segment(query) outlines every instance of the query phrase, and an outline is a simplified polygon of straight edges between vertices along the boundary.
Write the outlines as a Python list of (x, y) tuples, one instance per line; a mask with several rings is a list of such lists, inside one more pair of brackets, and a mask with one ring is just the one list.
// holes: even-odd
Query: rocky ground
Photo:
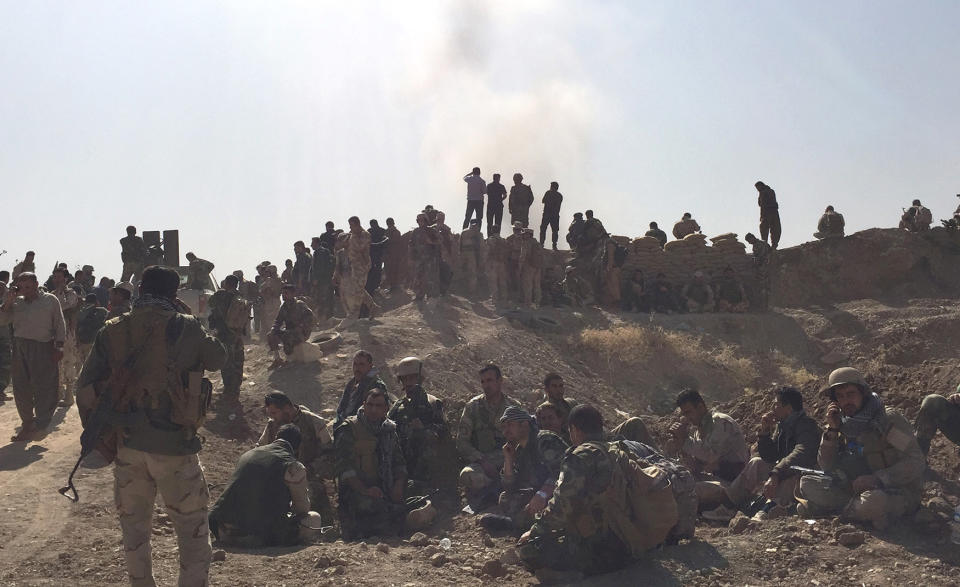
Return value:
[[(254, 445), (266, 419), (260, 407), (264, 393), (277, 388), (319, 412), (331, 413), (350, 374), (350, 357), (358, 347), (371, 350), (385, 380), (393, 386), (392, 367), (406, 355), (424, 357), (428, 391), (445, 398), (450, 419), (455, 421), (466, 399), (479, 392), (476, 369), (488, 360), (503, 366), (509, 393), (532, 407), (543, 375), (553, 369), (565, 378), (569, 396), (598, 404), (612, 425), (629, 415), (641, 415), (661, 436), (673, 418), (672, 399), (682, 386), (698, 386), (709, 400), (737, 418), (751, 437), (760, 415), (769, 408), (771, 386), (786, 383), (802, 387), (814, 417), (821, 419), (826, 405), (814, 393), (832, 367), (846, 362), (865, 370), (872, 385), (912, 419), (924, 394), (951, 392), (960, 378), (956, 347), (960, 302), (943, 296), (879, 301), (873, 298), (779, 308), (767, 314), (683, 316), (614, 315), (595, 309), (497, 312), (492, 306), (452, 297), (436, 305), (418, 306), (404, 296), (387, 301), (388, 312), (372, 324), (361, 323), (344, 333), (342, 343), (319, 361), (268, 372), (269, 354), (255, 342), (248, 346), (241, 408), (216, 407), (206, 428), (202, 460), (214, 500), (219, 495), (239, 455)], [(960, 500), (960, 453), (939, 437), (933, 444), (922, 510), (883, 532), (828, 520), (804, 520), (794, 517), (760, 521), (736, 519), (728, 526), (700, 525), (695, 540), (657, 552), (622, 572), (591, 578), (584, 584), (715, 585), (960, 585), (960, 548), (950, 543), (945, 519)], [(77, 475), (81, 501), (73, 505), (57, 493), (76, 457), (80, 427), (75, 409), (58, 411), (55, 429), (35, 443), (0, 446), (0, 585), (105, 585), (125, 583), (119, 530), (112, 504), (110, 467), (91, 462)], [(488, 535), (453, 501), (438, 503), (441, 514), (435, 526), (422, 535), (376, 538), (361, 544), (333, 541), (305, 547), (254, 550), (224, 549), (212, 565), (212, 585), (421, 584), (537, 583), (536, 579), (516, 563), (509, 535)], [(168, 520), (158, 506), (154, 535), (155, 573), (160, 584), (174, 584), (177, 571), (176, 542)], [(12, 402), (0, 407), (0, 430), (12, 433), (18, 419)]]

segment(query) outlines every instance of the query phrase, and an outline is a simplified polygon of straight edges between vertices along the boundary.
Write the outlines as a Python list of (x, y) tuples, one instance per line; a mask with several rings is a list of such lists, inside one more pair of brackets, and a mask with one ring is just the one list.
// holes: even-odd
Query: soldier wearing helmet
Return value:
[(861, 372), (853, 368), (845, 367), (833, 371), (821, 393), (831, 400), (826, 416), (826, 429), (823, 434), (818, 456), (818, 465), (828, 475), (804, 475), (800, 481), (801, 504), (798, 511), (801, 515), (841, 513), (851, 519), (873, 523), (877, 529), (884, 529), (891, 519), (913, 511), (919, 506), (923, 488), (923, 473), (926, 467), (926, 461), (909, 422), (896, 410), (886, 408), (878, 395), (870, 389)]
[(422, 361), (417, 357), (412, 356), (402, 359), (397, 366), (397, 380), (403, 386), (404, 396), (393, 405), (388, 414), (388, 418), (396, 423), (401, 446), (407, 465), (409, 479), (422, 484), (422, 489), (440, 487), (444, 470), (440, 465), (442, 461), (441, 455), (452, 452), (451, 436), (445, 420), (442, 400), (425, 392), (422, 386), (424, 378)]

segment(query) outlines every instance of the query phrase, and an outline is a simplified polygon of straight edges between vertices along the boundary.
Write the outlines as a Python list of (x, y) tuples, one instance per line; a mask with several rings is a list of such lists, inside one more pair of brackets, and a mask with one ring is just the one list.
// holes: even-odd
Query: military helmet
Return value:
[(400, 377), (413, 374), (422, 375), (422, 361), (417, 357), (412, 356), (402, 359), (397, 366), (397, 376)]
[(869, 385), (867, 384), (863, 375), (859, 370), (849, 367), (843, 367), (834, 370), (829, 376), (827, 385), (820, 390), (821, 395), (828, 396), (830, 399), (834, 399), (834, 390), (842, 385), (851, 384), (855, 385), (865, 393), (870, 391)]

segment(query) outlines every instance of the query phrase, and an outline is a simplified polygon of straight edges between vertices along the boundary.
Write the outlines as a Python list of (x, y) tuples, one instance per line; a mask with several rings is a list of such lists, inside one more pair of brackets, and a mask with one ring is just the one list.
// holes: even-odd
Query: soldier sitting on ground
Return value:
[(676, 502), (671, 491), (667, 474), (661, 469), (635, 457), (619, 443), (603, 442), (603, 418), (594, 406), (579, 405), (571, 412), (569, 422), (572, 446), (564, 455), (560, 476), (552, 498), (531, 528), (518, 541), (520, 559), (543, 581), (577, 581), (583, 573), (590, 574), (613, 571), (626, 565), (632, 558), (665, 541), (678, 519)]
[(661, 313), (672, 314), (680, 310), (680, 304), (673, 286), (664, 273), (658, 273), (650, 288), (650, 306), (652, 311)]
[(712, 312), (714, 309), (714, 294), (702, 271), (696, 271), (693, 276), (693, 279), (684, 286), (681, 294), (688, 311), (692, 313), (697, 313)]
[(487, 529), (504, 530), (514, 529), (522, 531), (528, 529), (534, 520), (534, 516), (542, 511), (552, 495), (557, 482), (563, 456), (568, 447), (567, 442), (554, 432), (539, 430), (534, 417), (520, 407), (510, 406), (504, 412), (500, 419), (506, 441), (502, 448), (504, 460), (501, 476), (501, 484), (504, 490), (499, 496), (499, 504), (505, 515), (485, 514), (479, 518), (479, 523)]
[(314, 314), (306, 303), (296, 297), (296, 285), (285, 283), (282, 290), (282, 297), (283, 301), (267, 338), (270, 350), (274, 352), (274, 361), (269, 368), (275, 368), (282, 365), (287, 361), (281, 358), (279, 349), (282, 344), (285, 355), (290, 355), (298, 345), (306, 341), (312, 331), (314, 323)]
[(920, 447), (926, 455), (929, 451), (931, 442), (938, 431), (942, 432), (945, 438), (956, 444), (960, 445), (960, 386), (958, 386), (957, 392), (947, 397), (935, 394), (927, 395), (922, 401), (915, 423), (916, 434)]
[[(373, 365), (373, 358), (371, 353), (361, 349), (354, 354), (352, 365), (352, 372), (353, 376), (346, 385), (336, 411), (335, 426), (350, 416), (356, 415), (361, 406), (365, 403), (367, 396), (373, 388), (378, 388), (386, 392), (387, 386)], [(387, 394), (388, 409), (393, 399)]]
[(499, 419), (508, 406), (518, 406), (517, 402), (504, 394), (502, 388), (503, 380), (500, 368), (494, 364), (487, 364), (478, 372), (483, 393), (472, 398), (464, 407), (458, 429), (456, 444), (460, 457), (466, 464), (461, 471), (459, 477), (461, 485), (466, 488), (468, 499), (476, 510), (498, 495), (500, 471), (503, 464), (502, 446), (507, 441), (499, 425)]
[(295, 405), (285, 393), (275, 390), (264, 397), (264, 407), (269, 419), (257, 443), (258, 446), (264, 446), (276, 440), (280, 428), (288, 424), (296, 425), (302, 434), (299, 448), (295, 453), (298, 459), (306, 468), (311, 497), (311, 509), (319, 511), (324, 517), (324, 521), (329, 521), (332, 512), (326, 490), (324, 479), (332, 478), (333, 441), (330, 428), (326, 420), (302, 405)]
[(622, 285), (622, 292), (621, 297), (623, 310), (630, 312), (640, 312), (644, 313), (649, 312), (649, 301), (643, 274), (642, 269), (634, 269), (629, 279), (624, 281)]
[(398, 382), (403, 386), (404, 396), (393, 404), (387, 417), (395, 423), (406, 463), (409, 479), (419, 486), (416, 491), (456, 486), (448, 478), (454, 466), (452, 440), (445, 420), (443, 404), (439, 398), (425, 392), (422, 386), (424, 379), (422, 361), (416, 357), (407, 357), (400, 361), (396, 370)]
[(671, 452), (680, 456), (680, 461), (698, 477), (697, 491), (702, 500), (715, 493), (715, 486), (708, 482), (718, 481), (724, 486), (733, 482), (742, 471), (749, 458), (750, 452), (741, 429), (735, 420), (726, 414), (709, 410), (699, 392), (692, 389), (685, 389), (677, 397), (676, 404), (682, 415), (682, 420), (671, 425), (670, 430), (672, 435)]
[(575, 269), (572, 265), (565, 268), (565, 276), (560, 286), (562, 293), (561, 303), (575, 307), (580, 307), (592, 305), (595, 302), (589, 285), (575, 274)]
[(210, 511), (209, 520), (211, 533), (221, 544), (248, 547), (277, 546), (310, 543), (319, 533), (319, 515), (311, 511), (306, 468), (295, 457), (301, 442), (300, 430), (294, 424), (285, 424), (277, 430), (276, 439), (268, 444), (254, 448), (241, 456), (232, 477), (223, 493)]
[(724, 267), (721, 277), (717, 279), (714, 289), (716, 296), (716, 306), (718, 312), (745, 313), (749, 307), (749, 302), (744, 288), (742, 283), (731, 266)]
[[(807, 416), (803, 408), (803, 396), (796, 388), (782, 387), (776, 390), (776, 399), (772, 410), (764, 414), (760, 421), (757, 445), (759, 456), (752, 457), (734, 481), (725, 487), (715, 482), (717, 492), (713, 495), (703, 495), (703, 502), (711, 504), (722, 503), (743, 510), (751, 505), (759, 495), (787, 508), (795, 504), (794, 493), (801, 474), (790, 467), (815, 468), (820, 439), (820, 430), (815, 421)], [(733, 518), (734, 513), (722, 505), (708, 518), (717, 519)]]
[(835, 211), (833, 206), (829, 204), (826, 208), (818, 223), (817, 231), (813, 235), (818, 239), (841, 238), (844, 236), (845, 224), (843, 216)]
[(886, 408), (878, 395), (870, 390), (862, 374), (855, 369), (847, 367), (833, 371), (821, 394), (831, 399), (826, 416), (826, 429), (823, 434), (818, 455), (818, 465), (827, 475), (803, 475), (799, 485), (801, 501), (797, 512), (804, 516), (841, 514), (848, 519), (872, 523), (879, 530), (885, 529), (891, 520), (915, 511), (919, 506), (923, 491), (923, 475), (926, 468), (926, 460), (909, 423), (898, 411)]
[(353, 539), (376, 535), (384, 536), (397, 533), (400, 529), (402, 518), (406, 513), (403, 503), (407, 477), (406, 465), (394, 423), (386, 417), (388, 407), (386, 393), (381, 388), (372, 388), (366, 398), (365, 403), (356, 415), (348, 417), (335, 429), (336, 472), (339, 483), (340, 521), (344, 538)]

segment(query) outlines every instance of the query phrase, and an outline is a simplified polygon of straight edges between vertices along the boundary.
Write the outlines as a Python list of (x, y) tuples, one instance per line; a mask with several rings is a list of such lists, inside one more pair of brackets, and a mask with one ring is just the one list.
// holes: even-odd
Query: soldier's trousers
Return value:
[(924, 453), (928, 452), (932, 440), (939, 429), (945, 437), (954, 443), (960, 445), (960, 405), (951, 402), (941, 395), (931, 394), (923, 399), (915, 424), (918, 441)]
[(502, 222), (503, 214), (503, 204), (498, 205), (488, 202), (487, 207), (486, 220), (487, 218), (487, 235), (488, 237), (493, 233), (492, 228), (494, 226), (500, 227)]
[(367, 276), (364, 289), (372, 296), (379, 288), (383, 277), (383, 262), (372, 264)]
[(527, 305), (539, 303), (539, 270), (532, 267), (525, 267), (521, 269), (520, 278), (521, 299), (522, 303)]
[(466, 210), (463, 226), (463, 231), (468, 228), (471, 217), (475, 215), (478, 224), (482, 224), (483, 216), (484, 201), (482, 200), (468, 200)]
[(418, 260), (415, 269), (415, 273), (413, 281), (413, 289), (417, 298), (421, 299), (425, 296), (432, 298), (438, 295), (439, 291), (439, 271), (438, 260), (434, 258), (429, 258), (425, 260)]
[(7, 325), (0, 326), (6, 332), (0, 333), (0, 392), (3, 392), (10, 383), (11, 375), (12, 351), (12, 337), (9, 333)]
[(152, 454), (122, 446), (118, 450), (114, 468), (115, 488), (115, 500), (122, 532), (124, 552), (129, 580), (134, 587), (156, 585), (152, 570), (151, 544), (152, 518), (158, 489), (177, 534), (180, 565), (178, 584), (183, 587), (208, 586), (208, 572), (212, 554), (209, 535), (208, 518), (209, 492), (197, 455), (173, 456)]
[(144, 262), (123, 262), (122, 274), (120, 281), (123, 282), (128, 282), (135, 283), (139, 281), (144, 268)]
[(506, 269), (502, 263), (498, 262), (490, 262), (488, 265), (490, 280), (490, 286), (491, 294), (494, 300), (499, 302), (508, 299), (509, 293)]
[(549, 217), (545, 215), (542, 219), (540, 227), (539, 240), (542, 246), (545, 242), (546, 233), (548, 228), (552, 229), (552, 244), (555, 248), (558, 242), (559, 226), (559, 215)]
[[(763, 486), (768, 478), (773, 466), (759, 457), (752, 457), (741, 472), (725, 489), (728, 499), (737, 506), (745, 506), (761, 493)], [(794, 493), (799, 477), (793, 476), (779, 481), (774, 501), (780, 505), (787, 506), (794, 502)]]
[(447, 294), (453, 279), (454, 273), (450, 264), (443, 260), (439, 261), (439, 286), (440, 294), (443, 295)]
[(58, 399), (59, 373), (57, 362), (53, 359), (54, 341), (42, 342), (21, 338), (14, 338), (11, 370), (15, 403), (20, 417), (24, 425), (35, 423), (40, 427), (48, 425), (56, 408)]
[(273, 326), (275, 320), (279, 311), (280, 303), (279, 298), (269, 300), (265, 299), (261, 311), (261, 323), (260, 333), (262, 338), (265, 338), (269, 333)]
[(476, 258), (475, 251), (471, 250), (463, 250), (463, 263), (462, 265), (467, 288), (469, 295), (474, 295), (476, 292), (478, 278), (477, 280), (478, 264)]
[(317, 283), (315, 282), (312, 287), (312, 295), (315, 306), (317, 319), (322, 320), (328, 319), (333, 316), (334, 310), (334, 288), (332, 282), (324, 283)]
[(404, 269), (406, 266), (404, 256), (400, 254), (395, 253), (387, 256), (385, 260), (385, 286), (392, 291), (403, 286), (404, 282)]
[(224, 388), (223, 393), (226, 395), (239, 396), (240, 388), (243, 376), (244, 356), (244, 346), (242, 336), (232, 333), (223, 335), (218, 335), (218, 339), (224, 346), (227, 352), (226, 360), (221, 370), (221, 374)]
[(79, 356), (75, 337), (68, 333), (63, 348), (63, 356), (59, 364), (59, 377), (58, 398), (68, 404), (73, 404), (75, 400), (73, 391), (78, 372), (78, 361), (82, 361)]
[(776, 249), (780, 240), (782, 230), (778, 209), (771, 210), (762, 210), (761, 213), (759, 229), (760, 231), (760, 239), (766, 242), (769, 234), (771, 247)]
[(358, 318), (363, 305), (366, 304), (369, 310), (373, 310), (377, 305), (369, 293), (364, 289), (365, 283), (365, 278), (359, 281), (352, 278), (352, 276), (348, 276), (340, 282), (341, 294), (341, 298), (347, 318)]
[(873, 522), (880, 527), (884, 526), (889, 519), (898, 517), (909, 511), (918, 505), (919, 499), (912, 499), (896, 488), (869, 490), (855, 496), (849, 489), (837, 485), (831, 477), (818, 475), (803, 475), (799, 482), (799, 492), (801, 497), (808, 501), (811, 513), (815, 515), (834, 514), (840, 513), (856, 521)]
[(499, 504), (505, 515), (511, 518), (515, 529), (524, 531), (530, 528), (534, 521), (534, 516), (528, 513), (525, 509), (536, 492), (536, 490), (531, 488), (526, 488), (517, 490), (500, 492), (499, 500)]
[(604, 272), (604, 303), (608, 305), (619, 307), (621, 296), (621, 268), (617, 267), (611, 267)]

